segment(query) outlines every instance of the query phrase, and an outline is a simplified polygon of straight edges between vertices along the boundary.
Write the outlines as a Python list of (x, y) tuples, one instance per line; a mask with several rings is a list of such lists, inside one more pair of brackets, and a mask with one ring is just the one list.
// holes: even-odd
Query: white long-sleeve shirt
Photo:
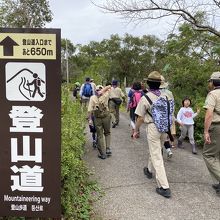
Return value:
[(188, 107), (187, 108), (185, 107), (181, 107), (177, 115), (177, 120), (180, 124), (181, 123), (188, 125), (193, 125), (194, 123), (194, 122), (193, 118), (197, 116), (198, 114), (193, 112), (192, 108)]

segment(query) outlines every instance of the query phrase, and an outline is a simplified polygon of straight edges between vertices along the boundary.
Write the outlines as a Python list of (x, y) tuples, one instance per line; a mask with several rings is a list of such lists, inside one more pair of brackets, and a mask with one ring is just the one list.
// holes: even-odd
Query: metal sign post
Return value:
[(0, 28), (0, 80), (1, 84), (0, 91), (1, 108), (0, 121), (1, 121), (0, 128), (1, 139), (0, 148), (0, 171), (1, 175), (0, 188), (0, 216), (52, 217), (57, 218), (61, 217), (60, 180), (60, 159), (61, 133), (60, 110), (61, 96), (60, 87), (61, 80), (60, 67), (60, 56), (61, 38), (59, 29), (14, 29)]

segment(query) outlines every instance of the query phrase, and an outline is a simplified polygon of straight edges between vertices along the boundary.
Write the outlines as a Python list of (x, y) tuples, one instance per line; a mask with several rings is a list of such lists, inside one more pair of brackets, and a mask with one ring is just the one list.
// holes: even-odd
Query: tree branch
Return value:
[(216, 5), (216, 6), (220, 8), (220, 1), (214, 0), (213, 0)]
[[(177, 16), (176, 23), (181, 21), (180, 16), (184, 22), (185, 21), (191, 24), (195, 30), (200, 31), (206, 31), (220, 37), (220, 33), (218, 29), (217, 30), (214, 24), (218, 22), (214, 19), (220, 16), (220, 2), (217, 0), (213, 0), (213, 4), (205, 1), (201, 3), (196, 1), (190, 5), (188, 1), (173, 0), (161, 1), (153, 0), (145, 1), (129, 0), (131, 1), (125, 0), (106, 0), (106, 4), (102, 5), (98, 5), (93, 2), (94, 6), (95, 5), (105, 12), (115, 13), (120, 15), (124, 18), (130, 20), (130, 22), (135, 21), (135, 22), (139, 21), (143, 21), (159, 19), (166, 17), (173, 16)], [(201, 20), (202, 16), (197, 16), (200, 15), (205, 15), (210, 19)], [(208, 20), (209, 22), (213, 21), (213, 25), (208, 24)]]

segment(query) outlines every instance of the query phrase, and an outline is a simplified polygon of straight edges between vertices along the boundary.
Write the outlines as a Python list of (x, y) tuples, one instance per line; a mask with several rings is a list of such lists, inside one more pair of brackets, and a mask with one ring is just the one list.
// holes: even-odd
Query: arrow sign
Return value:
[(5, 39), (0, 42), (0, 45), (4, 46), (3, 47), (4, 56), (13, 56), (14, 54), (13, 48), (14, 46), (18, 46), (18, 44), (8, 36), (5, 38)]

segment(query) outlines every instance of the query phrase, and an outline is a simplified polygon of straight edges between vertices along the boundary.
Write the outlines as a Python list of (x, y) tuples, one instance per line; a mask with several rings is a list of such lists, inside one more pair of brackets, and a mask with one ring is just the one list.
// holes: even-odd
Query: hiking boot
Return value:
[(93, 141), (93, 147), (94, 149), (98, 146), (97, 145), (96, 141)]
[(152, 172), (149, 171), (147, 167), (144, 167), (143, 169), (144, 173), (148, 179), (152, 179), (153, 175)]
[(112, 154), (112, 153), (110, 148), (106, 148), (106, 153), (107, 157), (111, 156)]
[(178, 140), (177, 146), (178, 148), (182, 148), (183, 149), (184, 148), (182, 144), (182, 141)]
[(196, 148), (195, 144), (192, 144), (192, 152), (193, 154), (197, 154)]
[(166, 197), (164, 198), (170, 198), (171, 196), (171, 192), (169, 188), (167, 189), (163, 189), (162, 187), (158, 188), (157, 186), (156, 191), (159, 195)]
[(116, 127), (116, 123), (113, 123), (112, 126), (112, 128), (115, 128)]
[(132, 128), (131, 137), (132, 139), (133, 137), (133, 135), (135, 130), (133, 129)]
[(168, 160), (169, 159), (171, 158), (173, 154), (171, 150), (171, 148), (166, 148), (167, 156)]
[(98, 155), (98, 159), (99, 158), (103, 160), (107, 158), (107, 156), (103, 154), (102, 155)]
[(136, 136), (136, 138), (140, 138), (140, 132), (138, 132)]
[(220, 190), (220, 183), (216, 184), (214, 184), (212, 185), (213, 189), (217, 190), (215, 191)]

